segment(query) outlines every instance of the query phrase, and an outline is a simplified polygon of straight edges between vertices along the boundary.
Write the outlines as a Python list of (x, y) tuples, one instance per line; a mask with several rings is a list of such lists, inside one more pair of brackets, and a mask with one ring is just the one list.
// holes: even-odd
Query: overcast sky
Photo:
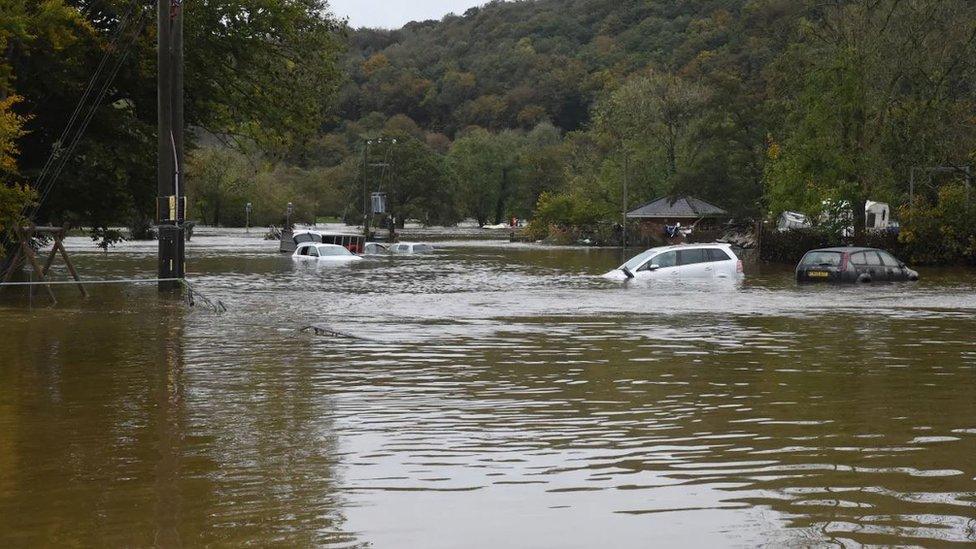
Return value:
[(332, 11), (338, 18), (348, 17), (351, 27), (369, 27), (398, 28), (411, 21), (421, 21), (431, 19), (440, 19), (448, 13), (462, 14), (471, 7), (485, 4), (489, 0), (329, 0)]

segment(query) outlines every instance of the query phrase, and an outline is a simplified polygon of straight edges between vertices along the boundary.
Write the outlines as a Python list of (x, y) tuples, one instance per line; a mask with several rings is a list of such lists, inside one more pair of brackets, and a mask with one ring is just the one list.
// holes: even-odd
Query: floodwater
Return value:
[[(433, 256), (380, 258), (345, 267), (298, 265), (255, 235), (199, 233), (190, 249), (191, 281), (203, 294), (228, 306), (225, 314), (160, 296), (153, 285), (93, 286), (86, 301), (70, 286), (56, 288), (59, 304), (51, 308), (40, 291), (30, 303), (21, 288), (0, 293), (0, 546), (184, 546), (561, 547), (905, 545), (973, 545), (976, 534), (976, 272), (923, 269), (919, 284), (850, 288), (795, 287), (787, 269), (747, 267), (747, 282), (715, 286), (617, 283), (594, 277), (619, 263), (619, 252), (477, 242), (444, 242)], [(69, 242), (85, 278), (154, 277), (154, 244), (128, 244), (102, 254), (81, 238)], [(338, 339), (299, 332), (313, 323), (359, 338)]]

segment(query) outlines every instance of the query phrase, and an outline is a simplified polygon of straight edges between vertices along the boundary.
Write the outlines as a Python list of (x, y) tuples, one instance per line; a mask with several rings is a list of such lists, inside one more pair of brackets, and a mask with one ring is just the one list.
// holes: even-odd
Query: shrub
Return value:
[(951, 184), (940, 188), (935, 204), (920, 196), (913, 204), (902, 207), (900, 213), (903, 224), (899, 240), (910, 262), (921, 264), (976, 264), (976, 208), (966, 188), (959, 184)]
[(836, 245), (843, 245), (839, 238), (827, 232), (816, 229), (796, 229), (787, 231), (768, 231), (763, 234), (760, 252), (760, 259), (768, 262), (793, 264), (797, 263), (808, 250)]

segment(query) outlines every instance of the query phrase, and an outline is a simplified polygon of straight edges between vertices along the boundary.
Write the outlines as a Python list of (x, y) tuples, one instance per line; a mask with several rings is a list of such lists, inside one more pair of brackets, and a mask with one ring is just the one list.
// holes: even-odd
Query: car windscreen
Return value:
[(657, 250), (648, 250), (636, 256), (628, 261), (618, 269), (625, 269), (632, 271), (637, 269), (658, 252)]
[(901, 267), (902, 263), (897, 259), (890, 254), (882, 251), (878, 253), (882, 260), (885, 266), (892, 267)]
[(839, 252), (818, 251), (807, 253), (803, 258), (800, 265), (807, 266), (838, 266), (841, 264), (842, 254)]

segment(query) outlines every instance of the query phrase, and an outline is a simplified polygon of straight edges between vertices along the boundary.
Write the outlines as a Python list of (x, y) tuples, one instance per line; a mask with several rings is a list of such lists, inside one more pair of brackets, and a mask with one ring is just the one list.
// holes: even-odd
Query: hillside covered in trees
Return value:
[[(187, 176), (194, 217), (209, 224), (244, 224), (244, 203), (254, 203), (254, 223), (279, 223), (287, 203), (294, 202), (301, 220), (334, 215), (355, 223), (362, 221), (363, 191), (386, 191), (395, 217), (445, 225), (469, 217), (491, 224), (515, 216), (535, 220), (534, 227), (608, 225), (620, 219), (623, 181), (629, 181), (628, 207), (661, 196), (691, 193), (747, 218), (771, 217), (788, 208), (816, 215), (825, 200), (857, 206), (870, 199), (905, 205), (912, 167), (970, 165), (976, 149), (976, 4), (966, 0), (558, 0), (495, 1), (439, 21), (413, 22), (398, 30), (347, 29), (333, 20), (324, 2), (272, 2), (278, 9), (262, 12), (260, 0), (237, 0), (222, 4), (187, 3), (189, 119), (196, 137)], [(23, 200), (11, 181), (33, 182), (88, 75), (78, 68), (96, 64), (129, 1), (50, 0), (43, 14), (24, 0), (16, 0), (20, 24), (0, 29), (8, 56), (0, 76), (0, 155), (6, 155), (6, 193)], [(84, 155), (72, 159), (76, 174), (41, 210), (46, 219), (70, 218), (96, 227), (148, 218), (152, 202), (152, 31), (138, 33), (135, 48), (83, 145)], [(920, 187), (920, 210), (944, 217), (957, 208), (959, 174), (950, 172)], [(935, 222), (914, 237), (935, 238), (945, 223)], [(265, 17), (235, 19), (229, 15), (254, 9)], [(954, 232), (976, 236), (972, 226)], [(388, 138), (367, 148), (366, 141)]]
[(399, 137), (398, 144), (373, 146), (370, 155), (392, 161), (387, 169), (369, 168), (370, 189), (390, 192), (397, 216), (445, 224), (468, 216), (489, 224), (517, 216), (548, 224), (586, 225), (620, 218), (623, 179), (630, 180), (630, 207), (657, 196), (690, 193), (722, 205), (740, 216), (763, 217), (788, 209), (816, 213), (825, 199), (860, 204), (869, 199), (905, 204), (912, 166), (963, 166), (973, 161), (976, 4), (962, 0), (537, 0), (491, 3), (439, 21), (413, 22), (398, 30), (351, 30), (344, 65), (346, 78), (323, 132), (289, 159), (289, 170), (321, 182), (315, 213), (343, 215), (352, 222), (361, 218), (364, 140), (383, 136)]
[[(109, 227), (124, 225), (145, 229), (155, 215), (156, 179), (156, 1), (143, 0), (1, 0), (0, 11), (0, 249), (5, 228), (26, 213), (41, 223), (71, 222), (105, 236)], [(339, 63), (344, 41), (342, 23), (330, 17), (324, 0), (268, 2), (264, 0), (229, 0), (218, 2), (186, 2), (186, 120), (195, 135), (214, 136), (238, 150), (260, 150), (265, 155), (280, 155), (319, 133), (341, 81)], [(191, 148), (206, 141), (194, 139)]]

